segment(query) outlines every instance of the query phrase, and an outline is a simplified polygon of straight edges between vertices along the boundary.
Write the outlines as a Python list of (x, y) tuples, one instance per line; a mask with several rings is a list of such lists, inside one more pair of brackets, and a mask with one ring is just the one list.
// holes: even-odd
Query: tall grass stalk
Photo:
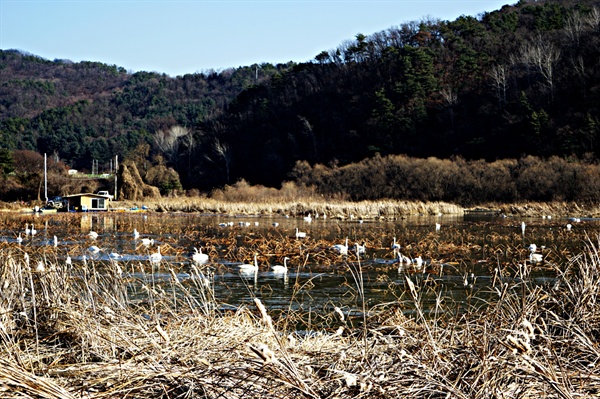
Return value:
[(362, 315), (362, 319), (363, 319), (361, 324), (363, 344), (363, 355), (366, 359), (368, 348), (369, 348), (367, 340), (368, 331), (367, 322), (367, 308), (365, 296), (365, 290), (363, 272), (360, 258), (361, 256), (357, 243), (356, 248), (356, 257), (357, 259), (355, 267), (348, 263), (350, 272), (355, 283), (357, 289), (359, 300), (359, 305), (361, 308)]

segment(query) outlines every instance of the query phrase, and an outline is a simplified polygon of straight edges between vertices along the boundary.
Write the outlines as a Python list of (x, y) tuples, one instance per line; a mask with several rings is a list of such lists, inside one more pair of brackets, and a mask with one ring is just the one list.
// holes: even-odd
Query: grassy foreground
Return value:
[[(139, 266), (105, 263), (65, 264), (43, 249), (27, 253), (13, 243), (0, 246), (0, 343), (0, 390), (5, 398), (429, 398), (568, 398), (597, 397), (600, 393), (600, 309), (597, 304), (600, 291), (600, 244), (589, 242), (586, 251), (562, 266), (557, 281), (547, 286), (532, 285), (527, 279), (527, 269), (520, 270), (519, 278), (495, 278), (493, 282), (494, 298), (485, 309), (470, 308), (458, 314), (439, 288), (407, 276), (405, 298), (367, 311), (364, 325), (352, 328), (343, 312), (336, 310), (326, 317), (330, 325), (310, 334), (299, 334), (291, 328), (297, 315), (290, 313), (284, 318), (277, 317), (257, 299), (251, 306), (224, 312), (214, 298), (210, 276), (193, 267), (190, 278), (181, 282), (172, 272), (172, 280), (159, 284), (142, 276), (133, 277), (126, 271)], [(436, 308), (427, 318), (420, 299), (427, 290), (439, 290)], [(407, 310), (415, 317), (404, 316)]]

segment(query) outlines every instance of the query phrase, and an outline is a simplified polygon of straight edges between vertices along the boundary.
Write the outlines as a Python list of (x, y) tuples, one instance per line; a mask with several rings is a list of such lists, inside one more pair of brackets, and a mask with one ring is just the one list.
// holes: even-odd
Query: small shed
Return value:
[(106, 197), (101, 195), (90, 193), (83, 193), (77, 194), (64, 196), (69, 202), (69, 211), (107, 211), (110, 200)]

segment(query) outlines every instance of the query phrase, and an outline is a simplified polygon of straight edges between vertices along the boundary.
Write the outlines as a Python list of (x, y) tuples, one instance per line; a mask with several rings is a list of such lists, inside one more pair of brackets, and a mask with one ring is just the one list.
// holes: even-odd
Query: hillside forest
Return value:
[(600, 0), (522, 0), (492, 12), (446, 21), (430, 18), (400, 24), (376, 33), (358, 33), (335, 48), (321, 51), (310, 62), (277, 64), (264, 63), (216, 71), (210, 70), (174, 77), (147, 71), (132, 73), (119, 66), (90, 61), (48, 60), (15, 48), (0, 51), (0, 199), (9, 201), (39, 198), (44, 153), (50, 158), (51, 190), (58, 195), (87, 188), (69, 181), (67, 169), (89, 172), (96, 163), (98, 173), (111, 172), (117, 158), (122, 165), (134, 165), (145, 183), (158, 187), (163, 195), (202, 195), (240, 182), (277, 188), (286, 182), (310, 188), (320, 195), (355, 200), (382, 198), (449, 201), (469, 205), (490, 201), (562, 201), (597, 202), (600, 198)]

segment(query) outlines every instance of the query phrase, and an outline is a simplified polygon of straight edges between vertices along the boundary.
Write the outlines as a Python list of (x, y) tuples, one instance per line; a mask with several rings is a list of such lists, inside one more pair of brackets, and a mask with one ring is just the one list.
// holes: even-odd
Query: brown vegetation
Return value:
[(316, 191), (326, 197), (341, 196), (355, 201), (388, 198), (418, 201), (443, 201), (469, 206), (491, 203), (515, 203), (527, 201), (542, 202), (573, 202), (588, 204), (600, 202), (600, 164), (554, 157), (547, 159), (531, 156), (516, 160), (501, 160), (493, 162), (467, 161), (461, 158), (441, 159), (431, 157), (426, 159), (414, 158), (402, 155), (391, 155), (386, 157), (376, 156), (357, 163), (340, 167), (317, 165), (312, 166), (305, 162), (298, 162), (292, 175), (299, 184), (314, 185)]
[(120, 181), (119, 185), (118, 198), (125, 200), (142, 200), (146, 198), (160, 198), (160, 192), (158, 188), (146, 184), (142, 179), (135, 164), (136, 163), (124, 163), (120, 165), (119, 173)]
[[(326, 325), (307, 334), (298, 334), (296, 328), (307, 315), (290, 311), (279, 318), (259, 300), (230, 312), (222, 311), (212, 292), (214, 285), (209, 271), (191, 267), (189, 279), (180, 279), (167, 264), (161, 265), (172, 279), (160, 282), (143, 273), (144, 265), (103, 262), (67, 265), (56, 254), (52, 246), (20, 247), (13, 243), (0, 243), (0, 309), (0, 390), (14, 398), (174, 398), (185, 397), (228, 398), (424, 398), (437, 397), (470, 398), (543, 397), (550, 398), (595, 397), (600, 391), (598, 349), (600, 274), (599, 244), (589, 241), (587, 250), (556, 266), (557, 279), (549, 285), (537, 285), (527, 278), (528, 266), (497, 270), (490, 288), (495, 293), (485, 305), (476, 305), (472, 291), (461, 308), (445, 298), (443, 288), (408, 274), (399, 300), (367, 309), (363, 322), (353, 325), (343, 311), (334, 308), (330, 314), (321, 316)], [(423, 298), (431, 293), (436, 299), (435, 312), (426, 316)], [(356, 289), (360, 293), (360, 266), (354, 266)]]

